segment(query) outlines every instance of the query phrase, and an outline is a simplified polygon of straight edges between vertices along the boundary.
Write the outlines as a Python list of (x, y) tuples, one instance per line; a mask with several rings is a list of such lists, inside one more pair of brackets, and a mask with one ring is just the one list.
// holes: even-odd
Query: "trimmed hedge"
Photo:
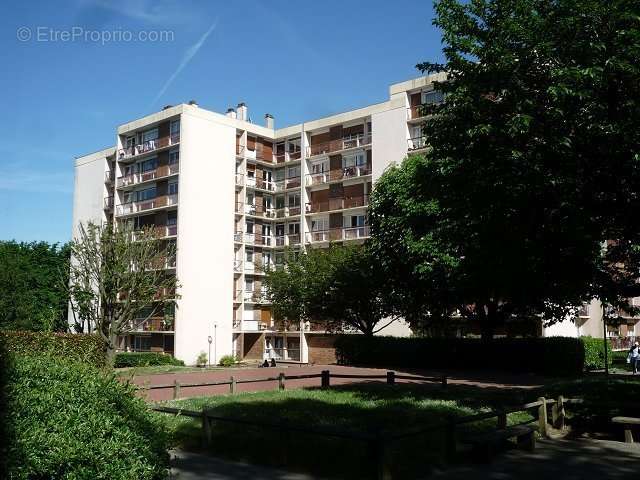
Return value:
[(121, 353), (117, 353), (115, 357), (114, 366), (116, 368), (131, 367), (141, 367), (163, 365), (169, 365), (184, 366), (184, 362), (175, 358), (171, 355), (158, 352), (125, 352)]
[(350, 365), (420, 368), (483, 369), (499, 370), (517, 373), (533, 373), (556, 376), (568, 376), (582, 373), (584, 362), (584, 347), (580, 339), (563, 337), (531, 338), (499, 338), (488, 342), (478, 339), (410, 337), (406, 338), (376, 336), (367, 338), (361, 335), (341, 335), (335, 340), (336, 354), (339, 364)]
[[(603, 338), (584, 337), (580, 337), (584, 346), (585, 356), (584, 366), (586, 370), (604, 369), (605, 365), (604, 358)], [(612, 342), (608, 341), (606, 342), (607, 348), (607, 355), (608, 365), (611, 366), (613, 362), (613, 353), (611, 343)], [(625, 359), (626, 357), (626, 351), (625, 353)]]
[(0, 342), (5, 352), (18, 355), (46, 355), (64, 358), (90, 364), (99, 368), (105, 367), (106, 361), (106, 344), (98, 335), (64, 333), (17, 331), (0, 331)]
[(8, 469), (6, 478), (25, 479), (69, 479), (114, 480), (137, 479), (152, 480), (166, 478), (169, 457), (167, 451), (168, 443), (162, 419), (151, 414), (143, 401), (135, 396), (134, 386), (118, 381), (114, 376), (89, 365), (49, 356), (48, 355), (9, 357), (6, 375), (6, 440), (1, 453)]

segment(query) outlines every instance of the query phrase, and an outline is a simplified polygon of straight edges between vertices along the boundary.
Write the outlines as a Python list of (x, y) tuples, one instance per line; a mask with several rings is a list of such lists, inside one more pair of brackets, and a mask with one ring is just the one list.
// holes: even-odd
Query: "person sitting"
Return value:
[(270, 366), (272, 367), (276, 367), (276, 363), (275, 359), (272, 358), (271, 361)]
[(269, 367), (269, 364), (268, 360), (265, 359), (263, 363), (260, 366), (260, 367), (265, 368)]
[(628, 353), (627, 363), (630, 363), (633, 369), (634, 376), (638, 371), (638, 364), (640, 360), (640, 343), (636, 342), (630, 349)]

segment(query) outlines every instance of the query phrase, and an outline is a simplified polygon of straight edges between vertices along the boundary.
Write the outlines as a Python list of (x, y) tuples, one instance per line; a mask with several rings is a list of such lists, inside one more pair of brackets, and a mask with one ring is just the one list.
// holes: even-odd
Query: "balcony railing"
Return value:
[(174, 318), (170, 316), (159, 316), (157, 317), (152, 317), (146, 320), (143, 318), (137, 319), (135, 323), (138, 327), (134, 331), (155, 332), (169, 332), (174, 331)]
[(233, 267), (235, 273), (241, 273), (242, 271), (243, 261), (241, 260), (234, 260)]
[(243, 295), (243, 298), (244, 302), (253, 303), (267, 303), (267, 301), (263, 292), (257, 291), (245, 291)]
[(240, 232), (234, 232), (234, 241), (239, 243), (242, 242), (253, 245), (262, 246), (272, 246), (273, 242), (273, 237), (269, 235), (265, 235), (252, 233)]
[(116, 215), (121, 216), (153, 209), (177, 205), (178, 199), (178, 194), (172, 194), (170, 195), (165, 195), (146, 200), (123, 203), (117, 206), (116, 211)]
[(242, 302), (243, 298), (243, 290), (235, 290), (234, 293), (234, 302)]
[(424, 137), (416, 137), (408, 139), (408, 150), (410, 151), (419, 150), (425, 148), (426, 148), (426, 138)]
[(236, 173), (235, 176), (235, 182), (236, 186), (244, 186), (244, 174), (242, 173)]
[(115, 175), (114, 171), (109, 170), (105, 172), (105, 183), (111, 183), (114, 181)]
[(301, 151), (288, 152), (282, 153), (275, 153), (267, 149), (267, 150), (262, 149), (257, 146), (253, 149), (249, 149), (244, 145), (236, 145), (236, 155), (239, 156), (268, 163), (281, 164), (296, 161), (301, 159), (302, 153)]
[(369, 195), (363, 195), (363, 196), (343, 198), (339, 198), (329, 199), (328, 201), (316, 202), (310, 202), (305, 205), (305, 209), (306, 213), (316, 213), (329, 211), (363, 207), (367, 207), (369, 204)]
[(325, 230), (320, 230), (312, 231), (307, 234), (307, 242), (312, 243), (333, 241), (352, 240), (368, 238), (370, 235), (370, 226), (362, 226), (360, 227), (350, 227), (336, 228)]
[(127, 147), (123, 148), (118, 151), (118, 158), (121, 160), (130, 158), (147, 153), (152, 152), (159, 149), (178, 144), (180, 141), (180, 134), (174, 134), (168, 136), (146, 141), (131, 147)]
[[(275, 235), (274, 240), (275, 246), (279, 247), (299, 245), (300, 243), (300, 234), (287, 234), (283, 235)], [(277, 269), (277, 264), (276, 267)]]
[(120, 177), (117, 180), (117, 185), (119, 188), (133, 185), (157, 179), (165, 178), (179, 173), (179, 163), (175, 163), (170, 165), (164, 165), (151, 170)]
[(275, 191), (275, 184), (273, 181), (269, 181), (261, 179), (257, 179), (254, 177), (247, 177), (246, 182), (246, 186), (248, 187), (265, 190), (270, 191)]
[(301, 151), (296, 151), (298, 152), (288, 152), (284, 153), (274, 154), (274, 162), (278, 164), (280, 164), (293, 161), (300, 160), (301, 156)]
[(244, 207), (244, 214), (265, 218), (275, 218), (276, 214), (275, 209), (266, 207), (263, 205), (259, 205), (245, 204)]
[(371, 133), (367, 134), (361, 134), (348, 138), (334, 140), (317, 144), (313, 144), (306, 148), (308, 156), (312, 156), (321, 155), (344, 150), (363, 147), (371, 144)]
[(424, 117), (430, 114), (429, 107), (431, 106), (427, 104), (421, 104), (417, 105), (411, 106), (407, 109), (407, 120), (413, 120)]
[(113, 209), (114, 203), (114, 198), (113, 196), (109, 196), (104, 198), (104, 209)]
[(371, 175), (371, 168), (365, 164), (361, 166), (357, 166), (345, 167), (339, 170), (335, 170), (324, 172), (306, 175), (306, 186), (318, 185), (328, 183), (328, 182)]

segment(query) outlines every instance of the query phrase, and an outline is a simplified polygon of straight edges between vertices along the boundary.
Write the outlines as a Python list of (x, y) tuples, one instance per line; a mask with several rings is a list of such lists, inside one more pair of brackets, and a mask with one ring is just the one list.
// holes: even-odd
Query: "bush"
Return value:
[(207, 365), (208, 361), (208, 357), (206, 353), (207, 352), (201, 351), (196, 360), (196, 365), (199, 366), (203, 366)]
[(236, 358), (232, 355), (225, 355), (220, 358), (219, 363), (220, 366), (228, 367), (233, 366), (236, 362)]
[(580, 339), (561, 337), (535, 338), (500, 338), (488, 342), (478, 339), (409, 337), (411, 338), (387, 337), (365, 337), (361, 335), (341, 335), (335, 340), (336, 354), (339, 364), (352, 365), (418, 368), (444, 368), (472, 370), (477, 369), (485, 369), (500, 370), (520, 373), (524, 372), (560, 376), (580, 374), (583, 370), (584, 358), (584, 348)]
[(106, 344), (98, 335), (63, 333), (35, 332), (23, 331), (0, 331), (0, 340), (3, 350), (11, 354), (22, 355), (46, 355), (64, 358), (90, 364), (99, 368), (105, 367), (106, 361)]
[[(604, 360), (603, 338), (584, 337), (580, 337), (584, 346), (585, 358), (584, 365), (586, 370), (604, 369), (605, 365)], [(608, 366), (611, 366), (613, 362), (613, 354), (610, 341), (606, 341)], [(626, 357), (626, 351), (625, 353), (625, 359)]]
[(168, 464), (167, 439), (160, 418), (152, 415), (142, 400), (136, 397), (133, 386), (119, 382), (115, 377), (88, 365), (59, 358), (43, 356), (32, 357), (22, 356), (9, 359), (6, 375), (6, 426), (8, 442), (4, 442), (2, 456), (7, 460), (8, 478), (23, 479), (159, 479), (166, 477)]
[(131, 367), (141, 367), (163, 365), (169, 365), (184, 366), (184, 362), (175, 358), (168, 354), (157, 352), (124, 352), (115, 354), (114, 367), (116, 368)]

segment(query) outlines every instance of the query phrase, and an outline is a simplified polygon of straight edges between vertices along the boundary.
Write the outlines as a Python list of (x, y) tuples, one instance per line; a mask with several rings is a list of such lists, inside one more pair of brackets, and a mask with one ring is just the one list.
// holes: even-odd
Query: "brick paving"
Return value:
[[(135, 376), (132, 382), (140, 386), (170, 384), (177, 380), (180, 384), (228, 381), (232, 375), (238, 380), (256, 379), (276, 377), (282, 372), (288, 375), (320, 374), (321, 370), (330, 370), (332, 374), (386, 375), (386, 369), (365, 368), (330, 365), (281, 365), (276, 367), (264, 368), (235, 368), (197, 372), (173, 373)], [(532, 375), (515, 375), (471, 372), (467, 374), (458, 372), (403, 370), (395, 370), (397, 375), (419, 375), (439, 378), (443, 375), (447, 375), (449, 384), (472, 386), (482, 388), (514, 388), (526, 390), (536, 388), (544, 384), (544, 378)], [(180, 398), (215, 395), (229, 393), (229, 385), (190, 387), (180, 387)], [(237, 384), (236, 392), (260, 391), (273, 390), (279, 387), (277, 380), (257, 383)], [(152, 401), (168, 400), (173, 398), (173, 388), (148, 390), (145, 398)], [(286, 380), (286, 388), (320, 387), (320, 378)], [(371, 382), (371, 379), (345, 379), (331, 378), (331, 385), (341, 385), (366, 382)], [(418, 384), (433, 383), (417, 380), (397, 380), (397, 383)]]

